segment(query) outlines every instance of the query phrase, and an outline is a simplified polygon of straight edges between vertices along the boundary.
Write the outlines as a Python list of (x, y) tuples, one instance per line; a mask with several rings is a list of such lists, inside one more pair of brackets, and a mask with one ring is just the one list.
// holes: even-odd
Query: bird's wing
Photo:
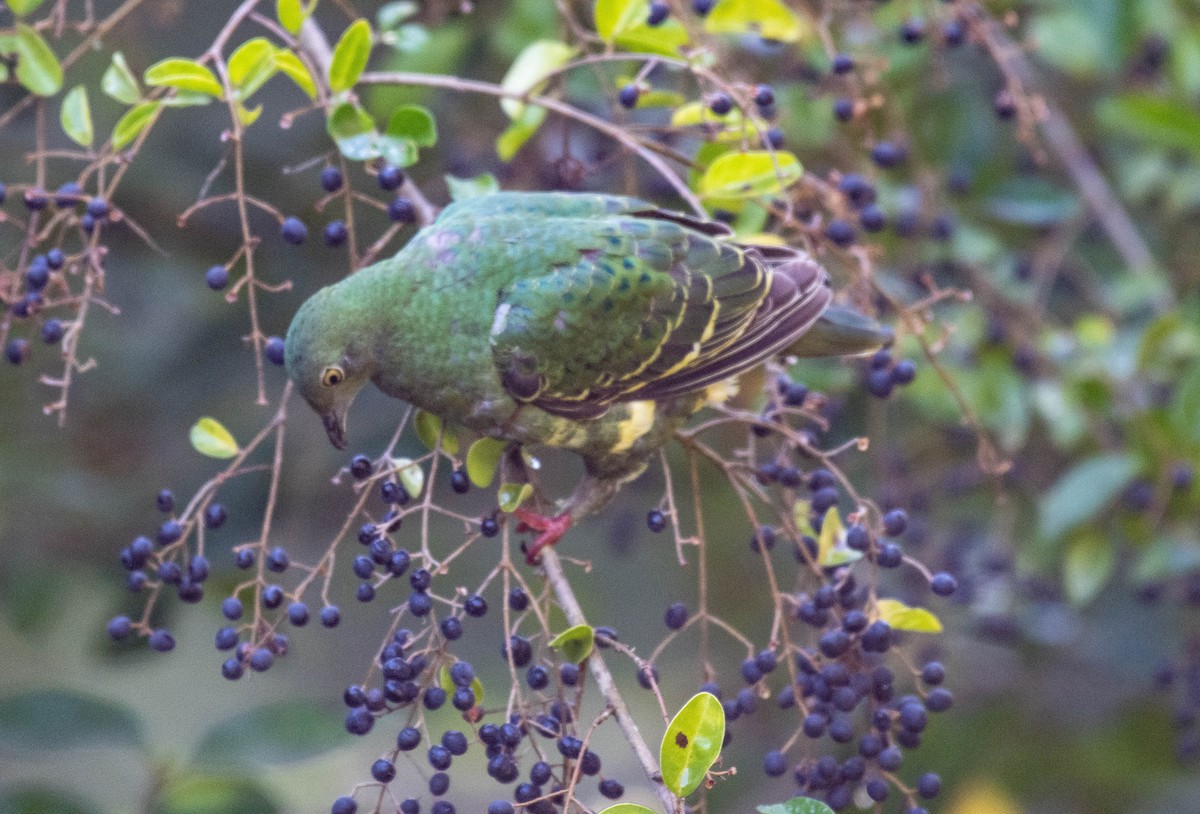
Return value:
[(562, 416), (585, 418), (599, 416), (614, 402), (644, 399), (664, 399), (692, 392), (735, 374), (786, 347), (818, 318), (831, 299), (826, 271), (800, 251), (785, 248), (741, 246), (724, 239), (729, 229), (719, 224), (659, 210), (633, 199), (595, 197), (616, 203), (616, 214), (607, 205), (601, 212), (555, 217), (550, 226), (555, 239), (570, 244), (569, 261), (523, 275), (501, 292), (491, 335), (493, 358), (504, 386), (514, 398)]

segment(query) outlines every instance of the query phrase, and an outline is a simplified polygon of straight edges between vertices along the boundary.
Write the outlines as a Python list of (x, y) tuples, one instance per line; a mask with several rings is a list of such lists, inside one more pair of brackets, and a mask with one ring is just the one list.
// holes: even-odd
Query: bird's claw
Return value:
[(518, 507), (513, 514), (518, 521), (517, 532), (534, 531), (541, 532), (531, 543), (524, 547), (527, 563), (532, 565), (538, 562), (542, 550), (557, 543), (573, 523), (569, 513), (564, 513), (551, 517), (544, 516)]

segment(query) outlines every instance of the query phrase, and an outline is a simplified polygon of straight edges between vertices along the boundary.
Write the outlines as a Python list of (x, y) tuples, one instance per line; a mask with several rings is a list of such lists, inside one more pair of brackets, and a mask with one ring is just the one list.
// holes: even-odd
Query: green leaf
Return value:
[(1175, 393), (1169, 408), (1169, 416), (1172, 427), (1181, 438), (1200, 440), (1200, 364), (1193, 362), (1187, 370), (1180, 376)]
[[(451, 677), (449, 664), (442, 664), (439, 670), (438, 677), (439, 684), (448, 696), (452, 696), (456, 687)], [(476, 701), (477, 707), (482, 707), (484, 696), (484, 688), (480, 680), (476, 675), (471, 684), (471, 689)]]
[(122, 53), (118, 52), (113, 54), (111, 63), (101, 78), (101, 88), (103, 92), (112, 98), (127, 105), (137, 104), (141, 97), (141, 92), (136, 77), (130, 69)]
[(405, 457), (392, 459), (392, 465), (399, 481), (409, 495), (415, 497), (419, 495), (423, 489), (425, 481), (424, 471), (420, 465)]
[(597, 0), (594, 10), (596, 29), (601, 38), (610, 43), (614, 41), (615, 37), (644, 23), (649, 16), (649, 0)]
[[(525, 47), (510, 67), (501, 83), (502, 89), (509, 93), (520, 95), (538, 95), (544, 89), (546, 76), (568, 63), (575, 53), (574, 48), (562, 42), (551, 40), (537, 40)], [(502, 98), (500, 104), (507, 116), (514, 120), (522, 118), (527, 104), (516, 98)]]
[(236, 111), (240, 122), (244, 127), (248, 127), (258, 119), (262, 112), (262, 105), (259, 105), (252, 109), (249, 109), (239, 101), (236, 104)]
[(1108, 537), (1092, 529), (1084, 529), (1072, 536), (1066, 550), (1063, 565), (1063, 585), (1066, 596), (1074, 605), (1084, 605), (1093, 599), (1109, 580), (1114, 570), (1116, 558), (1113, 543)]
[(1140, 469), (1137, 459), (1125, 453), (1111, 453), (1085, 459), (1059, 478), (1042, 499), (1039, 508), (1039, 535), (1049, 541), (1055, 540), (1074, 527), (1092, 519), (1120, 493)]
[(1161, 147), (1185, 150), (1200, 156), (1200, 114), (1188, 103), (1141, 93), (1103, 99), (1097, 110), (1097, 116), (1101, 123), (1110, 129)]
[(1160, 536), (1145, 546), (1138, 558), (1133, 574), (1138, 583), (1147, 583), (1182, 577), (1187, 574), (1200, 570), (1200, 541), (1193, 536), (1176, 537), (1172, 536)]
[(451, 455), (457, 455), (459, 450), (458, 440), (454, 432), (443, 426), (442, 418), (423, 410), (418, 410), (414, 420), (415, 428), (418, 436), (428, 449), (432, 450), (436, 448), (439, 435), (441, 436), (441, 447), (443, 451)]
[(327, 131), (345, 157), (354, 161), (361, 161), (378, 157), (379, 153), (375, 123), (368, 113), (360, 107), (350, 102), (343, 102), (333, 109), (326, 122)]
[(1047, 228), (1076, 216), (1081, 204), (1075, 194), (1040, 178), (1032, 177), (1021, 177), (1004, 182), (988, 199), (987, 207), (991, 215), (999, 220), (1012, 224), (1042, 228)]
[[(863, 553), (849, 548), (845, 545), (846, 531), (836, 506), (830, 506), (824, 515), (821, 526), (821, 531), (818, 537), (818, 554), (817, 563), (823, 567), (832, 567), (855, 561), (862, 557)], [(808, 525), (806, 508), (805, 515), (805, 525)]]
[(240, 93), (240, 98), (245, 101), (275, 74), (277, 66), (274, 56), (276, 50), (273, 44), (265, 38), (258, 37), (247, 41), (238, 47), (229, 58), (228, 71), (230, 82)]
[(927, 633), (940, 633), (943, 629), (941, 622), (935, 615), (926, 609), (908, 606), (898, 600), (890, 599), (878, 599), (876, 603), (876, 608), (881, 619), (895, 629)]
[(497, 137), (496, 144), (496, 152), (501, 161), (507, 162), (511, 160), (531, 137), (537, 132), (545, 118), (546, 114), (545, 108), (534, 106), (526, 106), (521, 116), (510, 123), (506, 130)]
[(701, 101), (694, 101), (682, 105), (673, 111), (670, 122), (671, 126), (680, 127), (692, 126), (704, 124), (721, 124), (740, 128), (744, 122), (744, 117), (738, 108), (734, 107), (727, 113), (720, 115), (712, 112), (710, 106)]
[(6, 0), (8, 6), (17, 17), (22, 16), (30, 13), (38, 8), (45, 0)]
[(494, 175), (490, 173), (483, 173), (472, 178), (461, 178), (450, 175), (444, 176), (452, 201), (459, 201), (494, 193), (499, 191), (499, 185)]
[(575, 664), (581, 664), (594, 650), (595, 637), (593, 628), (585, 624), (579, 624), (565, 630), (549, 642), (549, 646), (562, 654), (563, 658)]
[(23, 785), (11, 788), (0, 794), (0, 812), (7, 814), (99, 814), (100, 810), (93, 807), (91, 803), (75, 797), (64, 791), (47, 787)]
[(304, 22), (314, 11), (317, 4), (317, 0), (301, 4), (300, 0), (276, 0), (276, 14), (281, 25), (290, 33), (294, 35), (298, 34)]
[(129, 110), (115, 125), (112, 136), (113, 149), (120, 150), (134, 140), (150, 123), (162, 105), (157, 101), (148, 101), (137, 105)]
[(154, 814), (252, 814), (276, 814), (282, 810), (266, 789), (256, 780), (222, 775), (189, 775), (171, 780), (159, 794), (154, 809)]
[(329, 86), (334, 93), (340, 93), (353, 87), (367, 66), (371, 48), (371, 26), (365, 19), (359, 19), (346, 29), (335, 47), (329, 70)]
[(438, 137), (435, 119), (429, 110), (419, 105), (406, 105), (398, 108), (394, 111), (389, 121), (386, 131), (386, 135), (400, 139), (405, 139), (420, 147), (431, 147), (435, 145)]
[(508, 446), (507, 442), (485, 436), (472, 443), (468, 450), (466, 460), (466, 470), (471, 483), (480, 488), (487, 488), (493, 480), (501, 458)]
[(798, 159), (790, 152), (753, 151), (744, 153), (727, 153), (718, 157), (701, 176), (699, 183), (699, 193), (705, 197), (734, 198), (758, 197), (776, 194), (800, 179), (803, 171)]
[(497, 496), (499, 508), (506, 513), (510, 513), (514, 511), (529, 497), (533, 494), (533, 488), (529, 483), (522, 484), (502, 483)]
[(625, 51), (631, 53), (639, 53), (660, 54), (665, 56), (679, 58), (680, 48), (687, 44), (689, 38), (686, 30), (678, 20), (672, 17), (656, 27), (643, 24), (618, 34), (615, 38), (615, 44)]
[(811, 798), (803, 797), (795, 797), (783, 803), (756, 806), (759, 814), (834, 814), (833, 810), (825, 803)]
[(655, 811), (639, 804), (624, 803), (620, 803), (601, 810), (598, 814), (658, 814)]
[(377, 27), (382, 30), (394, 30), (407, 20), (419, 13), (419, 5), (411, 0), (397, 0), (394, 2), (390, 2), (381, 7), (377, 13)]
[(342, 729), (330, 715), (328, 710), (309, 700), (286, 700), (238, 713), (212, 726), (204, 735), (192, 758), (191, 764), (218, 770), (243, 770), (249, 766), (277, 765), (305, 760), (341, 745), (343, 738)]
[(375, 144), (380, 156), (390, 163), (403, 167), (412, 166), (418, 159), (419, 155), (417, 146), (411, 141), (407, 139), (400, 139), (382, 135), (376, 137)]
[(317, 91), (314, 79), (306, 66), (295, 53), (284, 49), (275, 49), (273, 56), (275, 67), (290, 78), (310, 98), (316, 99)]
[(168, 58), (148, 67), (144, 74), (144, 80), (148, 85), (166, 87), (207, 94), (216, 97), (221, 97), (222, 88), (211, 70), (195, 61), (179, 58)]
[(765, 39), (783, 42), (795, 42), (810, 33), (811, 25), (809, 21), (799, 16), (779, 0), (720, 0), (705, 19), (704, 24), (705, 30), (712, 33), (755, 34)]
[(94, 140), (94, 129), (86, 89), (83, 85), (78, 85), (65, 95), (60, 112), (61, 125), (67, 136), (82, 147), (90, 148)]
[(38, 690), (0, 700), (0, 742), (6, 750), (35, 751), (73, 748), (86, 744), (98, 743), (108, 747), (139, 747), (142, 743), (142, 731), (136, 715), (132, 710), (103, 699), (95, 698), (60, 689), (56, 690)]
[(192, 428), (189, 434), (189, 439), (193, 447), (202, 454), (211, 457), (221, 459), (231, 458), (238, 454), (240, 448), (231, 433), (216, 420), (210, 417), (201, 417)]
[(34, 29), (19, 22), (16, 26), (15, 47), (18, 60), (16, 70), (16, 78), (25, 88), (35, 95), (42, 96), (52, 96), (61, 89), (63, 80), (62, 68), (49, 45)]
[(719, 755), (725, 733), (725, 714), (720, 702), (713, 694), (702, 692), (692, 697), (674, 717), (666, 729), (660, 748), (660, 765), (664, 784), (680, 798), (690, 795), (702, 783), (707, 773)]

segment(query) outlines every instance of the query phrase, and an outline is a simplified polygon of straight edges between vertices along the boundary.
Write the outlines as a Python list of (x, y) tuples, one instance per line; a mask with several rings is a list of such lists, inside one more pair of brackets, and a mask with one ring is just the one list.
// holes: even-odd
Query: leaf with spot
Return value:
[(192, 428), (189, 434), (189, 439), (194, 449), (206, 456), (221, 459), (231, 458), (238, 454), (240, 448), (231, 433), (221, 424), (216, 420), (210, 417), (201, 417)]
[(133, 141), (150, 124), (161, 107), (161, 103), (157, 101), (148, 101), (137, 105), (129, 110), (115, 125), (111, 139), (114, 149), (119, 150)]
[(549, 646), (559, 652), (567, 661), (578, 664), (585, 660), (594, 649), (595, 635), (593, 628), (585, 624), (579, 624), (565, 630), (549, 642)]
[(103, 75), (101, 81), (101, 88), (103, 92), (112, 98), (127, 105), (137, 104), (141, 98), (141, 91), (136, 77), (130, 69), (122, 53), (118, 52), (113, 54), (111, 63)]
[(875, 604), (880, 619), (895, 629), (917, 632), (930, 633), (940, 633), (943, 629), (941, 622), (935, 615), (926, 609), (909, 606), (897, 600), (891, 599), (878, 599)]
[(191, 91), (217, 97), (221, 96), (222, 88), (215, 76), (209, 68), (193, 60), (178, 58), (168, 58), (148, 67), (142, 79), (149, 85), (159, 87), (168, 87), (186, 91)]
[(19, 83), (36, 96), (52, 96), (62, 88), (63, 74), (62, 68), (53, 51), (39, 33), (29, 26), (17, 23), (14, 43), (17, 56), (16, 77)]
[(516, 510), (529, 497), (533, 494), (533, 488), (529, 483), (522, 484), (502, 483), (498, 491), (497, 497), (499, 509), (507, 514)]
[(508, 446), (506, 442), (489, 437), (485, 437), (474, 441), (468, 449), (466, 460), (466, 469), (469, 479), (476, 487), (483, 488), (489, 487), (493, 480), (503, 453)]
[(725, 714), (719, 700), (711, 693), (701, 692), (692, 697), (673, 718), (666, 730), (660, 748), (659, 760), (664, 784), (680, 798), (690, 795), (702, 783), (708, 771), (719, 756), (725, 733)]
[(329, 70), (329, 83), (331, 91), (338, 93), (348, 90), (354, 86), (365, 69), (369, 59), (371, 47), (371, 26), (365, 19), (359, 19), (346, 29), (335, 47)]
[(751, 151), (743, 153), (727, 153), (716, 158), (699, 179), (699, 192), (704, 198), (745, 198), (767, 196), (777, 194), (800, 179), (803, 173), (799, 160), (790, 152)]
[(83, 85), (78, 85), (65, 95), (60, 110), (60, 120), (64, 133), (76, 143), (85, 148), (90, 148), (94, 140), (94, 131), (92, 117), (86, 89)]
[(811, 798), (803, 797), (795, 797), (782, 803), (760, 805), (755, 809), (761, 814), (834, 814), (833, 810), (825, 803)]
[(704, 24), (705, 30), (710, 33), (753, 34), (768, 40), (783, 42), (796, 42), (811, 32), (812, 26), (810, 22), (792, 10), (780, 0), (720, 0), (705, 19)]

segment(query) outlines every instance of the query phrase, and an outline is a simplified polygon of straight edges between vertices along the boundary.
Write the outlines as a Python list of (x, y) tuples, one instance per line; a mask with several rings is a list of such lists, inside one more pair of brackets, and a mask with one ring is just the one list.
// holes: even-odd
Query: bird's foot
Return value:
[(531, 565), (536, 564), (540, 557), (541, 551), (547, 547), (556, 544), (572, 524), (572, 519), (569, 512), (565, 512), (556, 516), (548, 517), (518, 507), (513, 514), (518, 521), (517, 532), (534, 531), (541, 532), (531, 543), (524, 547), (527, 562)]

